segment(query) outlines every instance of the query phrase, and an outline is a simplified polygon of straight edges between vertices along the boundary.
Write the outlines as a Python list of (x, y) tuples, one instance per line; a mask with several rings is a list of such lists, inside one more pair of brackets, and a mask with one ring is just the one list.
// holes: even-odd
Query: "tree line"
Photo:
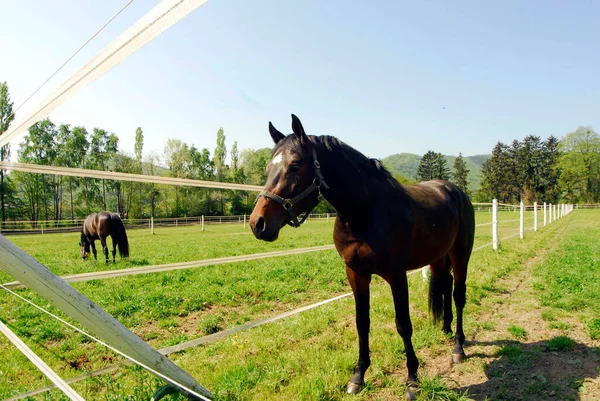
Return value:
[[(178, 139), (168, 139), (162, 153), (143, 154), (144, 136), (142, 127), (136, 129), (134, 151), (132, 155), (119, 148), (119, 136), (97, 127), (89, 131), (85, 126), (57, 125), (48, 118), (31, 126), (17, 150), (18, 160), (28, 163), (152, 175), (168, 175), (172, 177), (261, 185), (266, 181), (266, 168), (271, 156), (271, 148), (239, 150), (235, 141), (228, 151), (224, 129), (220, 128), (216, 134), (216, 146), (212, 152), (207, 148), (199, 149)], [(56, 220), (81, 218), (94, 211), (103, 210), (117, 211), (125, 218), (169, 217), (184, 216), (240, 214), (251, 212), (256, 194), (240, 191), (200, 188), (15, 172), (8, 174), (0, 169), (0, 201), (2, 220)], [(580, 127), (559, 140), (553, 135), (542, 141), (540, 137), (531, 135), (520, 141), (514, 140), (510, 146), (499, 141), (493, 149), (491, 156), (482, 166), (483, 181), (480, 189), (470, 195), (467, 186), (468, 169), (461, 153), (455, 160), (452, 172), (441, 153), (429, 151), (422, 157), (418, 169), (418, 180), (444, 179), (453, 181), (476, 201), (489, 203), (493, 197), (504, 203), (543, 202), (600, 203), (600, 136), (590, 127)], [(0, 84), (0, 134), (6, 131), (15, 117), (6, 82)], [(0, 149), (0, 160), (10, 160), (11, 147), (7, 145)], [(323, 203), (314, 212), (334, 211), (329, 204)], [(401, 183), (412, 183), (409, 178), (397, 176)]]
[[(261, 185), (266, 181), (266, 168), (271, 156), (271, 148), (240, 150), (236, 141), (228, 151), (224, 129), (220, 128), (216, 134), (216, 146), (212, 152), (207, 148), (199, 149), (178, 139), (167, 139), (162, 155), (155, 152), (144, 155), (144, 133), (140, 126), (135, 132), (134, 154), (129, 154), (119, 147), (119, 136), (97, 126), (90, 131), (86, 127), (67, 124), (57, 125), (47, 118), (31, 126), (17, 150), (18, 161), (27, 163), (151, 175), (166, 175), (179, 178)], [(0, 199), (2, 220), (57, 220), (83, 218), (93, 211), (106, 210), (117, 211), (123, 218), (134, 218), (242, 214), (251, 212), (256, 194), (242, 191), (164, 185), (89, 178), (68, 177), (19, 172), (2, 172), (0, 179)], [(6, 82), (0, 84), (0, 135), (7, 130), (14, 117)], [(1, 148), (1, 160), (10, 160), (10, 145)], [(329, 205), (321, 205), (316, 211), (329, 211)]]
[[(521, 201), (528, 204), (545, 202), (552, 203), (564, 202), (575, 203), (600, 203), (600, 135), (590, 126), (580, 126), (573, 132), (569, 133), (559, 140), (552, 135), (543, 141), (539, 136), (529, 135), (521, 141), (515, 139), (510, 145), (500, 142), (495, 145), (489, 158), (481, 166), (482, 180), (481, 188), (470, 195), (474, 202), (489, 202), (495, 198), (501, 202), (515, 204)], [(451, 180), (468, 193), (467, 184), (468, 171), (461, 154), (455, 159), (454, 172), (450, 171), (442, 154), (429, 150), (420, 161), (418, 169), (418, 177), (420, 181), (435, 179)]]
[(431, 150), (424, 154), (419, 163), (417, 174), (418, 181), (439, 180), (449, 180), (453, 182), (468, 195), (470, 196), (470, 191), (468, 187), (468, 179), (467, 179), (469, 171), (461, 152), (455, 159), (453, 165), (453, 172), (451, 172), (443, 155)]

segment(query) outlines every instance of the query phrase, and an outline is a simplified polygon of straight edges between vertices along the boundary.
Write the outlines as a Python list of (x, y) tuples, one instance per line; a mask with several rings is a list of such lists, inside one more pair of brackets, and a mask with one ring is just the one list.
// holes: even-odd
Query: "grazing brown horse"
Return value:
[[(467, 268), (473, 245), (475, 225), (473, 207), (465, 193), (449, 181), (430, 181), (415, 185), (400, 185), (378, 160), (370, 159), (333, 136), (307, 136), (299, 119), (292, 114), (292, 134), (285, 136), (269, 123), (270, 134), (276, 145), (273, 152), (273, 157), (267, 168), (268, 176), (264, 191), (260, 194), (250, 219), (250, 225), (256, 238), (267, 241), (276, 240), (282, 227), (287, 224), (298, 227), (323, 196), (338, 211), (333, 233), (336, 249), (346, 265), (346, 273), (354, 295), (356, 310), (356, 322), (359, 340), (359, 354), (357, 366), (347, 386), (348, 393), (357, 394), (364, 383), (364, 375), (370, 364), (368, 339), (370, 326), (369, 287), (373, 273), (382, 276), (391, 286), (396, 314), (396, 327), (404, 343), (408, 367), (407, 397), (412, 400), (416, 397), (418, 361), (411, 340), (413, 330), (409, 314), (409, 298), (406, 272), (427, 265), (431, 267), (429, 306), (435, 321), (443, 320), (443, 331), (450, 334), (452, 318), (452, 297), (456, 307), (457, 321), (453, 361), (458, 364), (464, 357), (463, 311), (466, 299)], [(300, 213), (306, 214), (299, 220)]]
[(124, 226), (120, 218), (117, 214), (104, 211), (88, 215), (83, 224), (79, 245), (82, 258), (85, 259), (90, 255), (90, 245), (96, 260), (97, 258), (97, 253), (95, 245), (95, 240), (99, 239), (106, 259), (106, 264), (109, 264), (108, 249), (106, 239), (110, 235), (112, 239), (113, 248), (112, 252), (113, 262), (115, 262), (116, 248), (118, 247), (119, 253), (122, 258), (127, 258), (129, 255), (129, 247), (128, 240)]

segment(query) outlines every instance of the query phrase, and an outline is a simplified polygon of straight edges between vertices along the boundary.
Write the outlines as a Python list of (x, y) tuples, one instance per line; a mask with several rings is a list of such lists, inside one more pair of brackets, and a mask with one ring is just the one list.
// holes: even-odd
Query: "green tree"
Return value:
[[(136, 166), (135, 173), (142, 174), (143, 170), (142, 165), (142, 156), (144, 141), (144, 137), (142, 127), (137, 127), (136, 132), (134, 150), (136, 161)], [(142, 193), (143, 183), (137, 183), (138, 191), (138, 195), (137, 216), (140, 217), (143, 215), (143, 210)]]
[[(230, 181), (237, 183), (244, 183), (246, 179), (244, 172), (240, 165), (240, 153), (239, 153), (237, 141), (235, 141), (232, 146), (230, 154), (231, 161), (230, 172)], [(234, 215), (244, 211), (244, 206), (243, 199), (246, 199), (246, 207), (248, 203), (248, 191), (230, 191), (231, 207), (231, 213)]]
[[(57, 133), (55, 125), (47, 118), (31, 126), (28, 131), (19, 147), (19, 159), (26, 163), (45, 165), (52, 165), (56, 160), (58, 154), (57, 149), (57, 143), (55, 140)], [(48, 198), (54, 187), (51, 181), (57, 177), (48, 178), (46, 175), (34, 174), (26, 174), (20, 176), (20, 181), (24, 186), (29, 205), (31, 220), (39, 220), (43, 211), (45, 221), (49, 219), (48, 208)]]
[[(173, 177), (180, 178), (188, 178), (191, 162), (190, 151), (187, 144), (178, 139), (168, 139), (164, 149), (164, 159)], [(185, 197), (186, 188), (184, 187), (175, 186), (175, 207), (173, 211), (173, 215), (181, 215), (185, 213), (184, 204), (182, 197)]]
[[(156, 184), (152, 183), (147, 188), (147, 199), (149, 200), (151, 211), (151, 216), (154, 217), (156, 216), (157, 205), (160, 199), (160, 190)], [(152, 176), (156, 175), (156, 167), (158, 164), (160, 159), (158, 155), (154, 153), (147, 156), (146, 161), (147, 170), (147, 174)]]
[[(59, 141), (63, 144), (61, 148), (61, 156), (62, 161), (61, 165), (74, 168), (84, 168), (86, 155), (89, 147), (88, 134), (85, 128), (80, 126), (74, 128), (71, 130), (64, 130), (59, 132)], [(74, 191), (82, 180), (75, 177), (68, 176), (70, 201), (71, 217), (72, 221), (75, 215), (74, 198)]]
[(207, 148), (203, 148), (201, 152), (196, 148), (193, 145), (190, 149), (191, 167), (191, 176), (196, 179), (203, 180), (210, 180), (214, 179), (214, 163), (210, 157), (210, 152)]
[[(117, 179), (111, 186), (114, 192), (116, 203), (116, 209), (123, 218), (129, 218), (131, 214), (131, 210), (132, 206), (134, 189), (130, 182), (118, 181)], [(123, 153), (119, 152), (114, 156), (114, 172), (132, 173), (137, 171), (137, 161), (131, 157)]]
[(567, 197), (573, 200), (584, 201), (588, 203), (597, 203), (600, 199), (600, 187), (599, 183), (600, 175), (600, 135), (594, 131), (592, 127), (586, 127), (580, 126), (577, 130), (566, 135), (560, 142), (561, 153), (558, 164), (561, 172), (559, 182)]
[(268, 148), (263, 148), (258, 150), (246, 149), (241, 152), (240, 160), (240, 164), (248, 183), (254, 185), (264, 185), (267, 178), (266, 167), (272, 156), (272, 149)]
[(513, 185), (510, 181), (506, 179), (506, 175), (513, 170), (509, 156), (509, 147), (502, 142), (498, 142), (492, 151), (492, 156), (482, 164), (482, 190), (489, 195), (490, 200), (494, 198), (502, 202), (509, 202), (512, 195), (512, 191), (511, 186)]
[(435, 179), (446, 180), (450, 178), (450, 172), (446, 164), (446, 160), (441, 153), (436, 153), (432, 151), (428, 151), (421, 159), (417, 172), (417, 176), (420, 181), (437, 180)]
[[(225, 163), (226, 156), (227, 152), (225, 142), (226, 138), (222, 126), (217, 133), (217, 137), (216, 146), (213, 155), (213, 160), (215, 167), (216, 181), (223, 182), (227, 176), (227, 167)], [(220, 213), (224, 215), (224, 210), (225, 194), (223, 190), (218, 191), (220, 203)]]
[(454, 183), (467, 194), (469, 194), (468, 187), (468, 182), (467, 178), (469, 171), (466, 166), (466, 163), (463, 158), (461, 153), (459, 153), (459, 156), (455, 159), (454, 164)]
[[(13, 103), (10, 99), (8, 86), (6, 82), (0, 82), (0, 135), (6, 132), (14, 118), (13, 107)], [(3, 169), (0, 169), (0, 201), (2, 216), (2, 222), (6, 221), (5, 199), (8, 187), (5, 183), (5, 173)], [(10, 144), (0, 147), (0, 161), (7, 161), (10, 157)]]
[(217, 137), (216, 146), (213, 155), (213, 160), (215, 168), (215, 173), (217, 181), (222, 182), (224, 181), (227, 174), (227, 167), (225, 163), (227, 152), (225, 143), (226, 139), (223, 128), (219, 128), (217, 133)]
[[(108, 138), (108, 134), (104, 129), (94, 128), (90, 137), (89, 155), (86, 159), (86, 164), (85, 168), (96, 170), (105, 170), (106, 158), (105, 149)], [(92, 179), (85, 179), (88, 181), (87, 186), (87, 193), (88, 197), (86, 202), (88, 206), (88, 213), (91, 212), (90, 208), (95, 209), (95, 204), (100, 203), (105, 211), (106, 209), (105, 184), (104, 180)]]
[(541, 156), (541, 168), (539, 180), (539, 192), (540, 196), (537, 202), (548, 202), (557, 203), (559, 199), (560, 195), (559, 179), (560, 175), (560, 169), (558, 164), (560, 156), (559, 145), (559, 140), (555, 137), (551, 135), (542, 143)]

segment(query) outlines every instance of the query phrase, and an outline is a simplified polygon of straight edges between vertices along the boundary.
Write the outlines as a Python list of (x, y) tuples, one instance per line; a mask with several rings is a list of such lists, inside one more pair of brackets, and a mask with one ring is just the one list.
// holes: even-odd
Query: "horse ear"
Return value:
[(292, 129), (297, 138), (299, 139), (302, 144), (304, 144), (308, 143), (308, 138), (300, 121), (298, 117), (293, 114), (292, 115)]
[(285, 135), (280, 132), (273, 126), (271, 122), (269, 122), (269, 131), (272, 138), (275, 144), (276, 144), (280, 141), (285, 138)]

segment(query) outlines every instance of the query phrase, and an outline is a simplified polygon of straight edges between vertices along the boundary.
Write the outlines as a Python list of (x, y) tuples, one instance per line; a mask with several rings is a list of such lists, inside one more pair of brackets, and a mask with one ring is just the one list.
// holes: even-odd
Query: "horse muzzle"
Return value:
[(250, 221), (250, 226), (254, 235), (258, 239), (270, 242), (277, 240), (280, 230), (280, 226), (275, 226), (270, 229), (265, 219), (262, 215), (255, 218), (252, 218), (255, 216), (251, 216)]

